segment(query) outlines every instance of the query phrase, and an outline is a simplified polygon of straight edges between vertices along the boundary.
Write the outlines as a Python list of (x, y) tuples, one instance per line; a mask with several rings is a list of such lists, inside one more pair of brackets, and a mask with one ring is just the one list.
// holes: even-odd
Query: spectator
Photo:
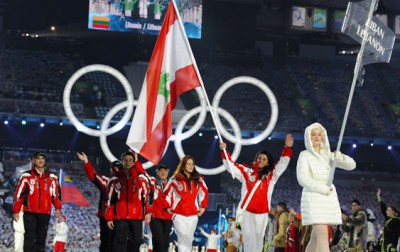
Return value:
[(376, 230), (374, 224), (376, 218), (374, 214), (372, 209), (368, 208), (366, 209), (367, 219), (368, 230), (367, 241), (367, 251), (373, 251), (375, 245), (375, 241), (377, 237), (376, 234)]
[(241, 238), (239, 237), (237, 237), (236, 227), (236, 223), (234, 218), (228, 218), (228, 228), (224, 234), (224, 241), (226, 249), (226, 252), (238, 252), (241, 245)]
[(273, 239), (273, 245), (275, 248), (275, 252), (284, 252), (285, 250), (287, 238), (286, 235), (286, 231), (290, 223), (289, 220), (289, 215), (288, 210), (286, 206), (286, 203), (282, 202), (279, 202), (277, 206), (276, 225), (276, 229), (277, 233), (275, 235)]
[(361, 252), (365, 251), (368, 232), (367, 218), (366, 214), (361, 205), (360, 201), (356, 200), (352, 200), (351, 209), (351, 215), (347, 216), (346, 214), (342, 214), (343, 222), (343, 230), (349, 233), (350, 236), (349, 241), (348, 251), (350, 252), (352, 251)]
[(399, 213), (397, 209), (393, 206), (387, 206), (384, 202), (381, 197), (381, 191), (379, 188), (377, 191), (377, 196), (378, 202), (381, 208), (382, 213), (385, 218), (385, 222), (383, 232), (383, 238), (382, 251), (388, 252), (397, 251), (398, 242), (400, 235), (400, 219), (398, 215)]
[(299, 221), (294, 213), (289, 213), (289, 218), (290, 224), (286, 231), (286, 238), (287, 236), (286, 244), (284, 252), (300, 252), (300, 242), (299, 225)]
[(212, 229), (210, 234), (204, 231), (204, 229), (200, 227), (199, 229), (202, 234), (207, 237), (207, 244), (206, 251), (209, 252), (217, 252), (218, 244), (219, 244), (219, 240), (221, 236), (220, 234), (216, 234), (216, 230), (214, 229)]
[(54, 243), (53, 241), (54, 247), (54, 252), (64, 252), (67, 240), (69, 227), (68, 226), (66, 222), (66, 218), (65, 215), (62, 215), (60, 219), (59, 217), (54, 225), (55, 232)]

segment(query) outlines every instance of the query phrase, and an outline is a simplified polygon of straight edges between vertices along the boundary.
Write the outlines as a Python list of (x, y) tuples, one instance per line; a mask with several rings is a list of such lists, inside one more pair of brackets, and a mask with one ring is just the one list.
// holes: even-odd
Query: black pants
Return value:
[[(112, 251), (119, 252), (128, 252), (126, 251), (135, 252), (139, 252), (140, 247), (143, 241), (142, 236), (143, 229), (142, 228), (142, 220), (114, 220), (114, 233)], [(131, 240), (132, 238), (132, 243), (128, 243), (128, 239)]]
[(285, 248), (283, 247), (275, 247), (275, 252), (284, 252), (285, 250)]
[(25, 212), (23, 216), (24, 226), (25, 230), (24, 237), (24, 252), (36, 252), (45, 251), (45, 247), (48, 228), (50, 218), (50, 214), (44, 214), (28, 212)]
[(169, 236), (171, 231), (172, 225), (172, 220), (165, 220), (157, 218), (153, 218), (150, 223), (150, 227), (152, 234), (153, 251), (158, 252), (166, 252), (168, 251), (169, 243)]
[(100, 225), (100, 246), (99, 251), (102, 252), (107, 252), (112, 251), (112, 244), (113, 232), (107, 225), (107, 221), (103, 218), (105, 217), (99, 217)]

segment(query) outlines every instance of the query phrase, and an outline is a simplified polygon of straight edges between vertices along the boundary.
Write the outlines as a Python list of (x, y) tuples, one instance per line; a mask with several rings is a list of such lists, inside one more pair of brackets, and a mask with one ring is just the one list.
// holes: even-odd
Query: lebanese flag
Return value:
[(199, 76), (189, 43), (182, 23), (178, 15), (174, 1), (171, 0), (147, 70), (145, 78), (126, 143), (131, 148), (154, 164), (158, 164), (162, 157), (168, 140), (172, 133), (172, 111), (175, 107), (179, 95), (201, 85), (201, 80)]

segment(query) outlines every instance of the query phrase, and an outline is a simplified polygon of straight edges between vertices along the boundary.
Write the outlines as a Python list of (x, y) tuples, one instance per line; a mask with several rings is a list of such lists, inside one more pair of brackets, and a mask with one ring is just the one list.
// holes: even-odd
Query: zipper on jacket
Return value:
[(40, 178), (39, 176), (39, 181), (38, 185), (39, 189), (38, 187), (39, 193), (39, 200), (38, 211), (40, 209), (41, 197), (41, 193), (42, 195), (41, 190)]

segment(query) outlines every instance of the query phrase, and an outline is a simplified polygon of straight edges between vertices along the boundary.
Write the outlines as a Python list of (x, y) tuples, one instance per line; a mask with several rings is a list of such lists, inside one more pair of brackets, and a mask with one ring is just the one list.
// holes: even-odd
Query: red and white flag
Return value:
[(198, 73), (194, 59), (185, 31), (176, 11), (176, 7), (173, 0), (171, 0), (157, 41), (147, 70), (146, 75), (127, 140), (126, 144), (141, 155), (154, 164), (158, 164), (161, 159), (168, 140), (172, 133), (172, 111), (176, 105), (177, 100), (179, 95), (201, 85), (201, 80)]

